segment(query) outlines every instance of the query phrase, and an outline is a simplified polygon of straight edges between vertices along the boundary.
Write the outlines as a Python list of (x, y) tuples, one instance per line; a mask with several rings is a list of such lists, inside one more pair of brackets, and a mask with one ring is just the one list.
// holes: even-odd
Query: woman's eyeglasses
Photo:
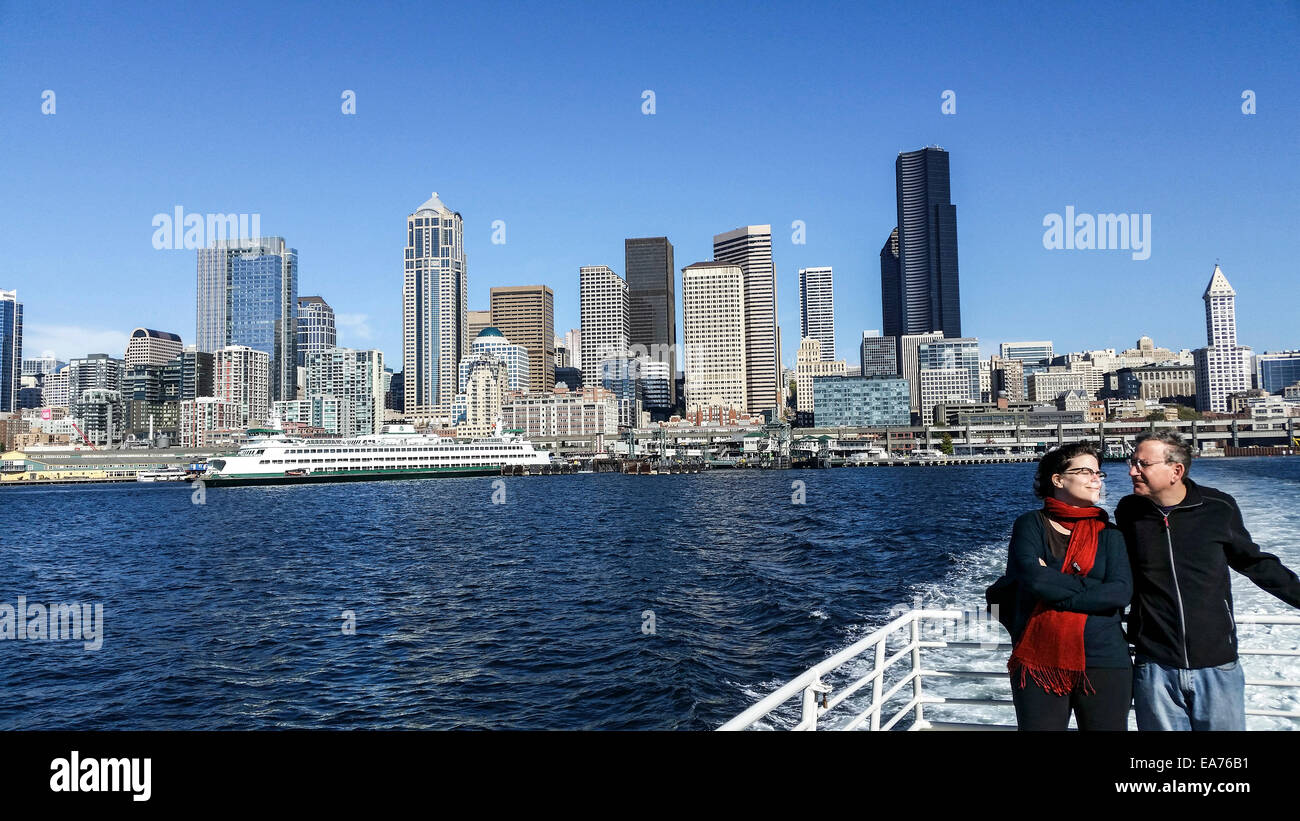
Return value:
[(1067, 470), (1060, 472), (1064, 475), (1080, 475), (1089, 478), (1095, 476), (1100, 479), (1105, 479), (1106, 475), (1104, 472), (1085, 467), (1080, 467)]

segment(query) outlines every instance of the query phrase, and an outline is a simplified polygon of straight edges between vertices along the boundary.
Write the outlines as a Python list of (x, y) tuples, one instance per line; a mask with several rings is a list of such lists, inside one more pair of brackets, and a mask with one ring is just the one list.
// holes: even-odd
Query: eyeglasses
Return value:
[(1167, 464), (1169, 460), (1159, 461), (1144, 461), (1135, 457), (1131, 457), (1127, 461), (1130, 466), (1143, 470), (1159, 464)]
[(1095, 475), (1098, 479), (1105, 479), (1106, 475), (1104, 472), (1085, 467), (1080, 467), (1062, 471), (1062, 475), (1081, 475), (1090, 478)]

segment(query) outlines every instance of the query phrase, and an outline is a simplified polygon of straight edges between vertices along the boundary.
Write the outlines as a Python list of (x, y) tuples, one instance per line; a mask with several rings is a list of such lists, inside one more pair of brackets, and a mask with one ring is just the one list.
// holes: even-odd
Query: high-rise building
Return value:
[(902, 293), (901, 267), (899, 252), (898, 230), (896, 226), (891, 231), (880, 252), (881, 278), (881, 300), (883, 325), (886, 335), (896, 339), (902, 335)]
[(494, 287), (490, 291), (490, 307), (491, 325), (500, 331), (510, 343), (525, 346), (529, 356), (529, 383), (525, 389), (531, 391), (548, 391), (553, 389), (555, 364), (553, 292), (549, 287), (543, 285)]
[(934, 407), (942, 403), (967, 402), (980, 403), (979, 356), (979, 344), (976, 338), (941, 338), (920, 343), (917, 350), (920, 418), (928, 423), (933, 417)]
[(403, 370), (406, 382), (404, 393), (405, 413), (417, 418), (449, 416), (456, 394), (458, 364), (467, 351), (467, 262), (463, 246), (463, 220), (460, 214), (449, 209), (434, 195), (407, 218), (407, 237), (403, 294)]
[(322, 396), (331, 396), (338, 400), (339, 435), (347, 437), (378, 433), (383, 422), (384, 400), (384, 374), (383, 353), (377, 350), (358, 350), (346, 348), (332, 348), (317, 355), (307, 369), (306, 393), (309, 399)]
[(819, 342), (822, 361), (833, 361), (835, 357), (835, 339), (833, 281), (833, 272), (831, 266), (799, 269), (800, 321), (802, 338), (813, 338)]
[(1235, 321), (1235, 292), (1217, 264), (1204, 294), (1207, 337), (1207, 347), (1195, 350), (1197, 410), (1221, 413), (1230, 413), (1228, 395), (1249, 390), (1251, 382), (1250, 360), (1251, 348), (1238, 345)]
[(68, 377), (68, 407), (75, 405), (84, 391), (93, 390), (121, 391), (125, 372), (123, 360), (111, 357), (107, 354), (99, 353), (72, 359), (67, 367)]
[(867, 330), (863, 332), (860, 353), (861, 368), (859, 375), (864, 377), (877, 376), (899, 376), (897, 340), (893, 337), (882, 336), (878, 330)]
[(1050, 340), (1006, 343), (1000, 343), (1000, 354), (1001, 359), (1048, 365), (1054, 357), (1053, 344)]
[(500, 330), (491, 325), (481, 330), (471, 344), (469, 355), (461, 360), (458, 367), (458, 393), (464, 394), (471, 364), (486, 357), (496, 359), (506, 364), (507, 376), (503, 390), (525, 393), (529, 391), (532, 383), (530, 370), (531, 358), (528, 349), (507, 339)]
[(53, 355), (45, 355), (38, 357), (28, 357), (23, 359), (22, 370), (22, 376), (32, 376), (50, 374), (62, 369), (68, 363), (58, 359)]
[(405, 414), (405, 400), (404, 396), (405, 380), (403, 372), (397, 372), (390, 385), (389, 394), (387, 401), (387, 408), (401, 414)]
[(990, 357), (990, 402), (995, 402), (1000, 396), (1012, 402), (1023, 401), (1027, 398), (1027, 380), (1023, 360), (1009, 359), (1000, 356)]
[(796, 420), (799, 427), (811, 427), (816, 423), (815, 416), (816, 410), (814, 398), (813, 383), (815, 378), (826, 376), (845, 376), (846, 364), (843, 360), (825, 361), (821, 353), (819, 340), (806, 336), (802, 341), (797, 353), (796, 378)]
[(929, 147), (916, 151), (899, 153), (896, 162), (897, 225), (881, 251), (882, 308), (884, 335), (901, 336), (937, 331), (948, 337), (961, 337), (957, 236), (955, 210), (950, 197), (949, 154), (939, 147)]
[[(640, 357), (667, 365), (669, 395), (665, 405), (656, 392), (655, 406), (671, 407), (676, 401), (675, 386), (677, 370), (674, 248), (666, 237), (625, 238), (625, 268), (629, 294), (629, 346), (642, 346), (646, 352)], [(663, 370), (655, 367), (656, 379)]]
[(297, 367), (302, 368), (310, 365), (314, 356), (337, 346), (337, 331), (334, 311), (330, 305), (319, 296), (300, 296), (298, 300), (298, 330)]
[(97, 446), (111, 448), (122, 442), (128, 421), (127, 405), (120, 391), (100, 388), (91, 388), (81, 392), (70, 409), (70, 414), (79, 426), (84, 441)]
[(582, 365), (581, 360), (581, 329), (571, 329), (564, 334), (564, 345), (569, 350), (570, 360), (570, 367), (581, 369)]
[(228, 346), (245, 346), (268, 354), (270, 395), (272, 399), (292, 399), (296, 395), (298, 254), (280, 236), (253, 239), (217, 240), (211, 247), (198, 250), (196, 343), (199, 351), (213, 353)]
[(467, 437), (485, 437), (493, 434), (500, 419), (508, 388), (508, 376), (506, 363), (490, 354), (476, 354), (461, 361), (462, 368), (465, 373), (464, 391), (459, 400), (464, 402), (464, 417), (457, 420), (457, 435)]
[(125, 354), (125, 366), (128, 371), (138, 365), (165, 365), (181, 352), (184, 347), (180, 336), (174, 333), (164, 332), (143, 328), (137, 328), (132, 331)]
[(0, 412), (17, 412), (23, 365), (22, 341), (23, 321), (22, 304), (18, 302), (16, 290), (0, 290)]
[(466, 338), (472, 346), (473, 341), (477, 338), (482, 330), (492, 325), (490, 308), (483, 310), (467, 310), (467, 329)]
[(180, 402), (180, 443), (182, 447), (208, 447), (219, 441), (226, 441), (230, 431), (243, 426), (244, 407), (239, 404), (227, 401), (218, 397), (198, 397)]
[(820, 427), (859, 426), (907, 426), (910, 421), (908, 386), (904, 379), (891, 375), (877, 375), (868, 377), (820, 376), (812, 380), (812, 391), (816, 407), (816, 425)]
[(714, 258), (717, 262), (736, 265), (741, 268), (744, 286), (744, 318), (745, 326), (747, 411), (752, 414), (766, 413), (775, 410), (780, 403), (781, 371), (778, 336), (776, 280), (772, 254), (771, 225), (750, 225), (714, 236)]
[(60, 370), (43, 375), (41, 385), (41, 406), (67, 408), (70, 404), (70, 371), (68, 366), (64, 365)]
[(584, 385), (597, 386), (601, 384), (601, 363), (608, 359), (626, 357), (628, 349), (629, 308), (627, 282), (607, 266), (582, 266), (580, 272), (581, 364)]
[(214, 354), (198, 350), (197, 345), (192, 345), (184, 348), (168, 365), (168, 378), (174, 386), (170, 391), (169, 398), (180, 401), (215, 395), (213, 382), (214, 368)]
[(1255, 355), (1254, 360), (1256, 387), (1274, 394), (1282, 394), (1285, 388), (1300, 382), (1300, 349), (1280, 352), (1269, 352)]
[(342, 408), (344, 403), (334, 396), (317, 396), (306, 399), (279, 401), (272, 403), (272, 413), (285, 427), (296, 426), (319, 428), (330, 436), (342, 436), (345, 413)]
[(696, 263), (682, 269), (682, 290), (685, 367), (684, 393), (687, 412), (697, 407), (728, 407), (746, 411), (749, 401), (747, 355), (754, 349), (747, 344), (745, 314), (745, 279), (741, 266), (713, 261)]
[(640, 363), (638, 378), (641, 399), (646, 410), (666, 416), (674, 406), (672, 395), (675, 391), (669, 363), (661, 361), (647, 360)]
[(270, 355), (264, 351), (247, 346), (231, 345), (220, 349), (214, 353), (213, 387), (215, 396), (223, 401), (235, 404), (240, 408), (239, 425), (256, 427), (265, 423), (271, 403), (269, 387)]
[(1087, 376), (1083, 371), (1068, 370), (1061, 368), (1030, 374), (1027, 378), (1027, 399), (1038, 404), (1053, 402), (1064, 393), (1077, 391), (1092, 398), (1088, 391)]
[(943, 339), (943, 335), (938, 332), (905, 335), (897, 339), (897, 359), (900, 368), (899, 372), (908, 384), (911, 414), (919, 414), (921, 404), (919, 347), (923, 344)]

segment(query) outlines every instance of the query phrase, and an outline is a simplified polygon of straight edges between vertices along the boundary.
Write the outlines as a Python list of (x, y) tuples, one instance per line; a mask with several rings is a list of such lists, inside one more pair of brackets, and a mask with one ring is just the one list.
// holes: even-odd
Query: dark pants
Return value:
[(1132, 669), (1087, 668), (1086, 673), (1095, 693), (1085, 694), (1080, 686), (1066, 696), (1050, 694), (1026, 675), (1026, 686), (1022, 689), (1019, 685), (1019, 672), (1011, 676), (1012, 691), (1019, 731), (1065, 731), (1073, 709), (1079, 730), (1105, 730), (1122, 731), (1127, 729), (1127, 717), (1132, 699)]

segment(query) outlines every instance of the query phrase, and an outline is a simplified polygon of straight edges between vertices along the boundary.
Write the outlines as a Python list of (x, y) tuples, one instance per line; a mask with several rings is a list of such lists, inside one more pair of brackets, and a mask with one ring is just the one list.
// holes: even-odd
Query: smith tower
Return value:
[(896, 162), (897, 225), (881, 252), (882, 315), (885, 337), (940, 332), (946, 337), (961, 337), (957, 234), (955, 208), (950, 199), (949, 154), (941, 148), (930, 147), (916, 151), (899, 153)]
[(1250, 359), (1252, 349), (1238, 345), (1235, 317), (1235, 292), (1217, 263), (1203, 295), (1205, 307), (1207, 346), (1194, 351), (1194, 360), (1198, 410), (1225, 413), (1229, 412), (1229, 395), (1249, 390), (1251, 382)]
[(466, 338), (467, 312), (466, 258), (463, 247), (463, 222), (461, 214), (448, 210), (435, 194), (408, 217), (403, 294), (403, 364), (405, 405), (407, 414), (419, 418), (450, 415), (457, 391), (459, 362), (469, 352)]

